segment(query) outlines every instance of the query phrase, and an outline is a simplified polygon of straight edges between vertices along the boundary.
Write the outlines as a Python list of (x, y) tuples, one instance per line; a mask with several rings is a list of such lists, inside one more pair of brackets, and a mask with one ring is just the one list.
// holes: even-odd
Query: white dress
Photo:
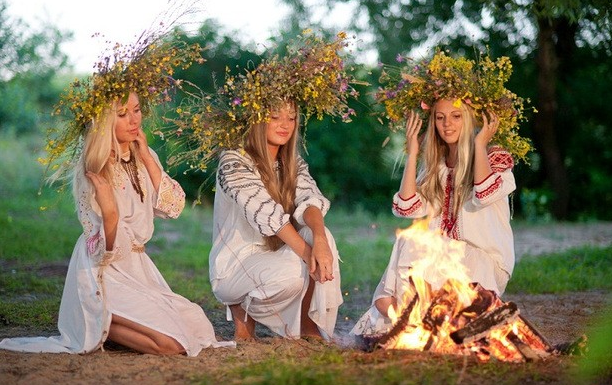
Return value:
[[(308, 287), (309, 277), (306, 265), (301, 258), (285, 245), (275, 252), (265, 249), (264, 236), (273, 236), (290, 222), (290, 215), (284, 212), (282, 206), (273, 200), (265, 188), (258, 171), (249, 156), (236, 151), (225, 151), (220, 158), (217, 175), (214, 211), (213, 245), (210, 254), (210, 277), (213, 292), (220, 302), (229, 305), (240, 304), (254, 320), (266, 326), (279, 335), (290, 338), (300, 338), (301, 301)], [(316, 282), (308, 315), (317, 324), (325, 339), (333, 336), (339, 306), (343, 301), (340, 288), (339, 256), (331, 233), (326, 228), (327, 236), (334, 259), (334, 280), (323, 283)], [(310, 206), (316, 206), (325, 215), (329, 207), (329, 202), (321, 193), (310, 175), (305, 161), (299, 157), (294, 219), (303, 227), (298, 231), (307, 242), (311, 242), (312, 236), (303, 219), (304, 211)], [(231, 321), (231, 314), (228, 307), (227, 318)]]
[[(179, 184), (163, 172), (159, 192), (154, 190), (152, 182), (144, 166), (138, 161), (138, 177), (144, 194), (142, 199), (133, 187), (127, 174), (119, 163), (115, 165), (114, 191), (119, 211), (119, 222), (113, 250), (106, 252), (105, 247), (105, 236), (99, 208), (94, 196), (85, 190), (80, 191), (77, 206), (78, 216), (84, 231), (76, 243), (68, 269), (61, 302), (58, 323), (60, 336), (48, 337), (28, 337), (5, 339), (0, 342), (0, 348), (9, 350), (26, 352), (87, 353), (100, 349), (107, 337), (112, 314), (118, 315), (172, 337), (182, 345), (189, 356), (197, 356), (201, 349), (211, 346), (234, 346), (233, 342), (217, 342), (212, 325), (200, 306), (173, 292), (145, 251), (145, 245), (154, 233), (154, 217), (177, 218), (184, 207), (185, 195)], [(91, 183), (80, 183), (85, 188), (90, 188)], [(151, 150), (158, 163), (157, 155)]]
[[(435, 241), (443, 248), (461, 250), (462, 256), (461, 263), (471, 281), (480, 283), (485, 289), (494, 291), (501, 296), (513, 271), (515, 259), (513, 234), (510, 224), (509, 194), (513, 192), (516, 187), (512, 170), (514, 163), (511, 154), (499, 147), (490, 147), (488, 151), (488, 157), (493, 173), (474, 186), (471, 198), (463, 204), (456, 218), (452, 217), (452, 186), (453, 170), (442, 163), (439, 167), (439, 175), (446, 193), (441, 214), (430, 219), (429, 228), (432, 232), (442, 232), (441, 239)], [(392, 325), (390, 319), (380, 314), (373, 304), (377, 299), (392, 296), (396, 298), (399, 308), (403, 308), (405, 283), (400, 277), (406, 277), (413, 263), (421, 258), (426, 251), (427, 246), (420, 245), (418, 240), (408, 240), (398, 237), (394, 245), (388, 266), (375, 291), (370, 309), (359, 319), (351, 332), (353, 334), (369, 334), (384, 331)], [(393, 198), (392, 212), (398, 217), (421, 218), (428, 214), (428, 202), (418, 193), (404, 200), (397, 192)], [(445, 267), (441, 266), (434, 269), (442, 273)]]

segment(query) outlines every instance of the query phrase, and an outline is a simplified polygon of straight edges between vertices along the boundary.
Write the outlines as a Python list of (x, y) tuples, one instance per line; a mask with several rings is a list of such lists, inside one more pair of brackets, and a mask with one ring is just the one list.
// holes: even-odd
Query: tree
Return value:
[[(526, 131), (531, 133), (543, 167), (531, 171), (541, 176), (531, 180), (544, 180), (546, 184), (540, 183), (540, 188), (548, 186), (553, 193), (552, 212), (559, 220), (580, 214), (569, 209), (590, 211), (591, 209), (572, 207), (578, 193), (572, 190), (573, 175), (580, 171), (580, 159), (568, 156), (581, 133), (585, 135), (584, 118), (588, 116), (591, 125), (607, 127), (607, 132), (602, 136), (607, 140), (610, 135), (610, 120), (592, 120), (598, 118), (589, 107), (581, 111), (574, 111), (578, 97), (593, 99), (593, 95), (586, 94), (567, 99), (559, 96), (559, 89), (566, 90), (575, 75), (586, 67), (592, 67), (594, 73), (601, 73), (601, 65), (611, 70), (612, 44), (612, 22), (609, 0), (532, 0), (518, 1), (492, 0), (470, 1), (442, 0), (326, 0), (328, 12), (339, 4), (354, 4), (354, 13), (350, 27), (359, 34), (371, 35), (372, 47), (377, 51), (382, 62), (391, 63), (398, 53), (419, 55), (422, 50), (436, 46), (443, 46), (461, 54), (469, 54), (475, 50), (488, 50), (492, 56), (509, 56), (516, 65), (516, 71), (526, 78), (511, 80), (513, 89), (527, 89), (526, 85), (537, 84), (533, 98), (539, 111)], [(302, 20), (313, 17), (309, 8), (303, 0), (286, 0), (298, 13), (293, 17)], [(612, 84), (608, 84), (600, 98), (604, 99)], [(602, 198), (606, 201), (610, 199), (609, 194)], [(576, 61), (576, 57), (581, 57), (583, 61)]]
[(53, 82), (54, 78), (59, 71), (67, 66), (67, 57), (61, 50), (61, 44), (72, 36), (51, 25), (43, 24), (39, 31), (35, 31), (21, 20), (9, 17), (6, 0), (0, 0), (0, 97), (2, 101), (0, 105), (0, 131), (29, 132), (35, 131), (41, 121), (45, 119), (38, 111), (43, 110), (51, 111), (51, 107), (57, 99), (58, 91)]
[[(202, 56), (206, 61), (201, 65), (193, 65), (186, 70), (178, 69), (174, 76), (178, 79), (182, 79), (195, 85), (205, 93), (214, 93), (224, 85), (226, 70), (235, 71), (239, 68), (255, 65), (262, 59), (255, 51), (255, 47), (243, 47), (243, 43), (234, 39), (231, 32), (223, 30), (215, 21), (205, 20), (195, 34), (187, 34), (179, 30), (178, 39), (189, 44), (198, 43), (203, 49)], [(187, 196), (191, 198), (201, 197), (204, 201), (212, 201), (214, 182), (214, 174), (191, 170), (186, 164), (176, 165), (172, 171), (175, 179), (179, 182), (186, 192)], [(155, 135), (151, 140), (151, 146), (155, 148), (163, 163), (167, 164), (167, 159), (175, 154), (184, 150), (184, 144), (177, 145), (175, 140), (164, 141)], [(165, 117), (172, 117), (172, 108), (166, 105), (161, 108), (170, 111), (165, 113)], [(186, 95), (181, 93), (174, 98), (179, 103)], [(209, 169), (214, 171), (214, 166)]]

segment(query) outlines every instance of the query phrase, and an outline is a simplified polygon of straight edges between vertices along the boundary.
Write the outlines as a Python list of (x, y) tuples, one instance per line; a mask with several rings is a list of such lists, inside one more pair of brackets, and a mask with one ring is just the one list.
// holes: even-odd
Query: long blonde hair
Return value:
[[(115, 126), (117, 118), (117, 111), (123, 105), (118, 101), (104, 109), (97, 120), (93, 120), (87, 129), (83, 143), (83, 148), (79, 159), (73, 171), (73, 195), (78, 209), (79, 199), (79, 194), (83, 191), (87, 192), (87, 199), (90, 198), (94, 191), (93, 186), (85, 175), (86, 172), (90, 171), (98, 174), (105, 178), (109, 183), (113, 184), (115, 176), (113, 167), (119, 160), (121, 156), (121, 149), (115, 133)], [(141, 161), (136, 146), (133, 142), (130, 145), (131, 156), (134, 156), (137, 162)]]
[[(246, 138), (244, 148), (254, 162), (256, 167), (260, 174), (263, 183), (271, 197), (283, 207), (284, 211), (292, 216), (295, 210), (295, 200), (297, 184), (298, 164), (298, 147), (300, 140), (299, 128), (300, 124), (298, 105), (293, 101), (287, 101), (287, 105), (296, 112), (296, 118), (294, 131), (287, 144), (280, 146), (277, 159), (271, 159), (268, 149), (266, 132), (267, 128), (267, 122), (262, 122), (252, 125)], [(266, 246), (271, 250), (277, 250), (285, 243), (276, 236), (265, 237)], [(278, 161), (279, 169), (275, 171), (274, 164)]]
[[(440, 180), (439, 166), (449, 156), (449, 147), (438, 134), (435, 124), (436, 104), (432, 108), (428, 123), (426, 135), (422, 145), (424, 149), (421, 158), (421, 162), (417, 179), (417, 185), (422, 196), (433, 205), (434, 215), (440, 215), (445, 194), (443, 187), (444, 181)], [(474, 146), (475, 130), (477, 123), (472, 108), (465, 103), (461, 103), (462, 121), (462, 127), (457, 144), (458, 154), (457, 164), (454, 168), (453, 203), (452, 212), (456, 216), (465, 201), (469, 199), (473, 188), (474, 168)]]

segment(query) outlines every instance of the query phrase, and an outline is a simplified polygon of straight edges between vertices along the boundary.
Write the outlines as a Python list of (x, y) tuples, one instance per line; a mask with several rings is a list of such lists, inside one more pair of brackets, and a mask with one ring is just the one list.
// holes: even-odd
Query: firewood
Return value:
[(517, 334), (511, 331), (506, 337), (518, 350), (528, 362), (540, 360), (541, 356), (527, 344), (522, 341)]
[(449, 335), (456, 344), (468, 343), (480, 339), (489, 332), (492, 328), (506, 324), (514, 320), (518, 315), (519, 311), (517, 305), (512, 302), (508, 302), (500, 306), (482, 314), (466, 325), (462, 329), (458, 329)]
[(521, 315), (519, 315), (519, 329), (521, 338), (529, 345), (533, 348), (534, 347), (547, 352), (551, 353), (555, 350), (553, 346), (548, 341), (536, 328), (531, 322)]
[(384, 345), (390, 340), (398, 336), (405, 330), (408, 325), (411, 313), (419, 297), (416, 292), (410, 303), (406, 307), (397, 321), (392, 327), (389, 332), (383, 335), (378, 342), (378, 345)]
[(469, 306), (465, 308), (460, 311), (460, 315), (464, 316), (467, 318), (474, 318), (478, 315), (483, 313), (488, 310), (491, 305), (492, 305), (496, 295), (493, 291), (490, 291), (483, 288), (478, 283), (473, 286), (477, 293), (477, 296)]
[(436, 294), (431, 300), (431, 302), (422, 320), (424, 329), (431, 331), (436, 336), (438, 327), (442, 325), (445, 320), (447, 315), (452, 312), (454, 307), (453, 305), (457, 300), (457, 296), (454, 291), (448, 292), (444, 286), (438, 290)]

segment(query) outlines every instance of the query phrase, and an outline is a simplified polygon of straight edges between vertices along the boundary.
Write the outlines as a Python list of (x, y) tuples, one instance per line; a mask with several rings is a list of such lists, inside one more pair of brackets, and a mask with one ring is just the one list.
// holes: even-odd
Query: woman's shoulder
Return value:
[(217, 172), (221, 174), (224, 174), (228, 172), (244, 172), (251, 173), (256, 172), (256, 168), (250, 156), (246, 152), (239, 150), (225, 150), (220, 154), (218, 163)]
[(514, 167), (514, 160), (511, 154), (501, 146), (490, 146), (487, 150), (489, 162), (494, 172), (501, 172), (505, 171)]
[(220, 153), (219, 160), (219, 165), (228, 162), (235, 162), (237, 161), (243, 163), (251, 164), (252, 161), (249, 155), (243, 150), (228, 149)]

